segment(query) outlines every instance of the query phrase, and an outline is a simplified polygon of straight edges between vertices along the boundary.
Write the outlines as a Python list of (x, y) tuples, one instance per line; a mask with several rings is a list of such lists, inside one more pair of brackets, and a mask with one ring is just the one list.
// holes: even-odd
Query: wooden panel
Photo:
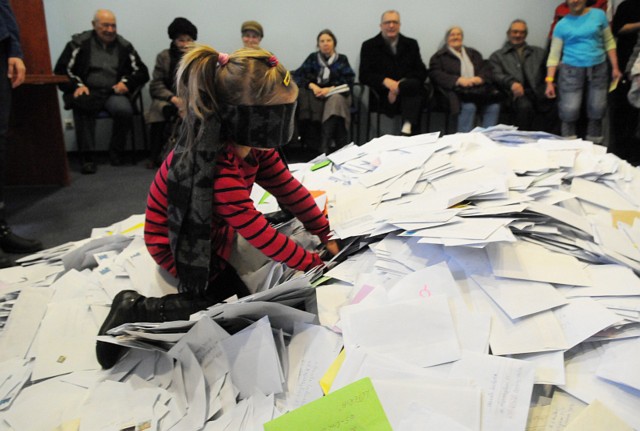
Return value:
[(51, 66), (44, 10), (42, 0), (11, 0), (11, 5), (20, 28), (21, 40), (27, 72), (25, 83), (13, 90), (11, 114), (8, 137), (9, 143), (7, 150), (7, 184), (20, 185), (69, 185), (68, 164), (62, 129), (56, 83), (64, 82), (67, 78), (53, 75)]
[(42, 0), (11, 0), (10, 2), (20, 28), (21, 43), (24, 54), (24, 61), (29, 75), (51, 75), (52, 71), (45, 17)]
[(7, 150), (7, 185), (69, 185), (68, 165), (61, 124), (60, 114), (56, 87), (52, 85), (23, 85), (14, 90)]
[(66, 82), (70, 79), (66, 76), (60, 75), (38, 75), (30, 74), (26, 76), (24, 84), (33, 84), (37, 85), (52, 84), (57, 84)]

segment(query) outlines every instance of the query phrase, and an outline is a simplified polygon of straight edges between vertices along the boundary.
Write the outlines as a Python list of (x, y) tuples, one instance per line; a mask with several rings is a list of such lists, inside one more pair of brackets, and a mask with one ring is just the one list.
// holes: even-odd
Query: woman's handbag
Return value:
[(454, 90), (462, 102), (478, 104), (483, 105), (501, 102), (504, 96), (493, 84), (485, 83), (480, 85), (469, 87), (463, 87), (457, 86)]

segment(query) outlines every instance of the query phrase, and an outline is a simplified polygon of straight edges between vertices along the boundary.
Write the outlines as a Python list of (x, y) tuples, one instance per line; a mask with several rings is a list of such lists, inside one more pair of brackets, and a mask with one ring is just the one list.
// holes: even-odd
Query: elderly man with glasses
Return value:
[(400, 33), (400, 13), (394, 10), (389, 10), (382, 14), (380, 25), (380, 33), (362, 44), (361, 50), (359, 74), (361, 82), (369, 86), (377, 92), (380, 97), (379, 111), (391, 117), (398, 114), (402, 115), (403, 125), (401, 131), (403, 135), (411, 135), (417, 132), (424, 96), (424, 82), (427, 76), (427, 68), (422, 60), (417, 40), (406, 37)]

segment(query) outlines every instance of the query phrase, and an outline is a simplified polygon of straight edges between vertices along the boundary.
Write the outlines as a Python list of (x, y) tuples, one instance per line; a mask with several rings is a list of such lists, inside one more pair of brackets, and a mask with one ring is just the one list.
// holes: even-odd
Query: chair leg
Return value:
[(134, 165), (136, 164), (135, 154), (136, 150), (135, 128), (134, 125), (133, 120), (132, 118), (131, 131), (131, 142), (132, 142), (131, 146), (132, 150), (131, 155), (131, 164)]
[[(149, 151), (149, 145), (147, 131), (147, 126), (145, 122), (144, 115), (140, 115), (140, 124), (142, 137), (143, 145), (143, 149), (142, 147), (143, 152), (145, 152)], [(134, 158), (135, 160), (135, 155)]]

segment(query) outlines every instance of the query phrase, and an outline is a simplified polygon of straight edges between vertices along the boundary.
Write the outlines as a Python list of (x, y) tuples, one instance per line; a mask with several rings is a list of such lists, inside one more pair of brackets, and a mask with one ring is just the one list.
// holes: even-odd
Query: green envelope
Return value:
[(362, 430), (371, 431), (392, 431), (392, 428), (381, 405), (370, 379), (364, 378), (308, 404), (264, 424), (264, 431), (289, 431), (293, 430), (320, 431)]

